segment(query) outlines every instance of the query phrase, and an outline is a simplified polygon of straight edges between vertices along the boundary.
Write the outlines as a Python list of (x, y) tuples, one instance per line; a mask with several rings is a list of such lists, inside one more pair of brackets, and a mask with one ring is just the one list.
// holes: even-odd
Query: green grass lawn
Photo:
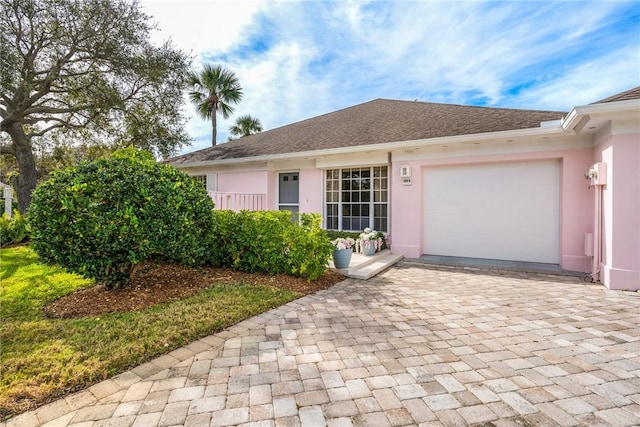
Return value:
[(26, 247), (0, 249), (0, 419), (27, 410), (70, 392), (80, 389), (247, 318), (292, 300), (300, 295), (293, 292), (270, 287), (239, 284), (231, 286), (212, 283), (210, 287), (192, 297), (154, 306), (141, 311), (104, 314), (97, 317), (86, 317), (74, 319), (49, 319), (41, 311), (48, 302), (82, 288), (93, 286), (92, 282), (55, 267), (39, 264), (36, 254)]

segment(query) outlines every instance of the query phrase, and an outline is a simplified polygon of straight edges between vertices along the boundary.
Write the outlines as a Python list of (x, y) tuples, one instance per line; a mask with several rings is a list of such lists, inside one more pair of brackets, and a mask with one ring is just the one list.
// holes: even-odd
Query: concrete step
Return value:
[(350, 270), (347, 275), (349, 277), (366, 280), (374, 276), (398, 262), (403, 258), (403, 255), (398, 254), (388, 253), (383, 256), (364, 266), (360, 266), (352, 271)]
[(352, 256), (349, 268), (343, 269), (335, 269), (332, 260), (330, 263), (329, 267), (340, 272), (348, 277), (365, 280), (372, 277), (401, 260), (403, 256), (398, 254), (394, 254), (389, 250), (384, 250), (371, 256), (367, 256), (355, 253)]

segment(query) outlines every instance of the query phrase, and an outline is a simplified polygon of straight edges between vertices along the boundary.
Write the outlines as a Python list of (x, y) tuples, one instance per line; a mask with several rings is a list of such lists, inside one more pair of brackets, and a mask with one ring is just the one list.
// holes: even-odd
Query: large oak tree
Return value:
[(134, 146), (164, 157), (170, 156), (190, 141), (185, 129), (186, 119), (181, 112), (182, 100), (190, 65), (190, 58), (167, 42), (158, 46), (151, 42), (151, 32), (154, 28), (151, 17), (143, 13), (137, 0), (0, 0), (0, 154), (15, 156), (19, 173), (14, 181), (18, 196), (19, 210), (25, 212), (30, 202), (31, 194), (37, 183), (36, 159), (33, 153), (51, 150), (57, 144), (95, 144), (115, 148)]

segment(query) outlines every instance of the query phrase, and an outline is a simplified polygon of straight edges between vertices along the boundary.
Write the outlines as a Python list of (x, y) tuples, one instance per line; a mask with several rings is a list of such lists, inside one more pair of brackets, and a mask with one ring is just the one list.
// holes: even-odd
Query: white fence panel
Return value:
[(214, 202), (216, 210), (232, 210), (236, 211), (245, 210), (253, 211), (266, 210), (266, 194), (242, 193), (219, 192), (209, 191), (209, 194)]

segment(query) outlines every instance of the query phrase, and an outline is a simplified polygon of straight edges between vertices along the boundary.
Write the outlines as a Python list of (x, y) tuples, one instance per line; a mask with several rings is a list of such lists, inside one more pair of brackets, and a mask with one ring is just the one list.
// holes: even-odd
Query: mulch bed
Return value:
[(328, 288), (346, 278), (339, 273), (328, 269), (318, 280), (309, 282), (304, 278), (290, 276), (282, 274), (272, 275), (256, 273), (246, 273), (230, 269), (205, 267), (201, 268), (186, 267), (175, 264), (148, 264), (141, 267), (127, 287), (115, 290), (107, 290), (105, 286), (98, 285), (75, 292), (54, 301), (43, 309), (46, 315), (53, 318), (69, 318), (87, 316), (97, 316), (103, 313), (137, 311), (158, 304), (191, 296), (210, 286), (214, 283), (231, 285), (239, 283), (270, 286), (294, 291), (306, 295)]

